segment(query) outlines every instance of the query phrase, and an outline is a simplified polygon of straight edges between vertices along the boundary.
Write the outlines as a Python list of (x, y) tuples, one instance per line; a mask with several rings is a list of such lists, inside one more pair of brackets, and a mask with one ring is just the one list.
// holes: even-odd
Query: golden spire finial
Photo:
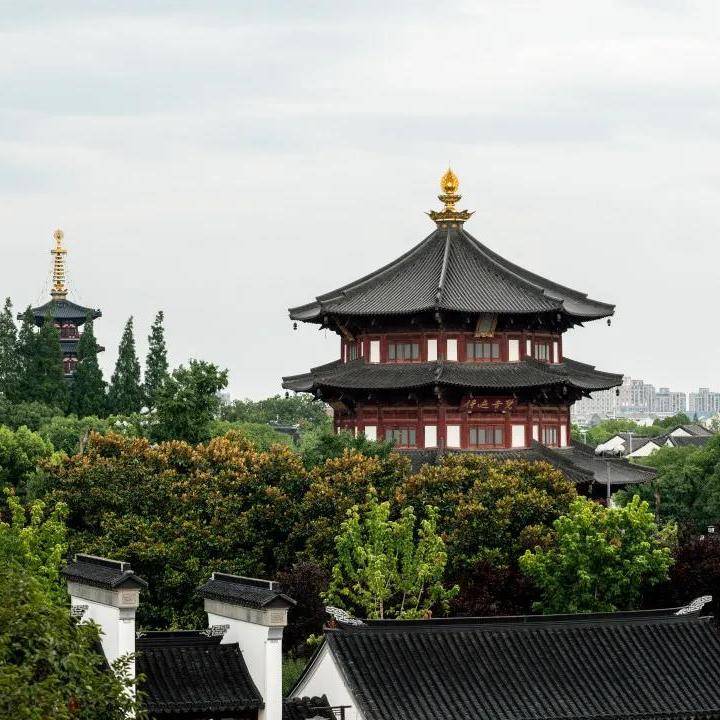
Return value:
[(441, 190), (446, 194), (456, 194), (459, 187), (459, 179), (449, 166), (447, 170), (443, 175), (440, 182)]
[(58, 228), (54, 233), (55, 245), (51, 252), (54, 257), (53, 262), (53, 283), (51, 291), (51, 295), (54, 300), (63, 299), (67, 296), (68, 291), (65, 282), (65, 256), (67, 252), (63, 245), (64, 232)]
[(457, 176), (449, 166), (447, 170), (440, 179), (441, 194), (437, 197), (445, 204), (443, 210), (439, 211), (431, 211), (427, 214), (437, 223), (446, 223), (461, 224), (471, 216), (472, 212), (464, 210), (460, 211), (456, 209), (456, 203), (462, 198), (458, 192), (459, 186), (459, 180)]

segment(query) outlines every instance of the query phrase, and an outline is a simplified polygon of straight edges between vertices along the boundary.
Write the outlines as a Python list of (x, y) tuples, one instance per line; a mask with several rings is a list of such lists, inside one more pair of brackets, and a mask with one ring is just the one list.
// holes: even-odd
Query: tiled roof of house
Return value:
[(283, 709), (282, 720), (310, 720), (313, 718), (324, 718), (327, 720), (336, 720), (326, 695), (316, 697), (287, 698), (283, 702)]
[(553, 311), (563, 313), (579, 322), (613, 315), (615, 306), (590, 299), (584, 294), (553, 282), (526, 270), (504, 259), (479, 242), (462, 228), (444, 225), (439, 227), (423, 241), (394, 261), (356, 281), (318, 297), (308, 304), (290, 309), (290, 318), (303, 321), (322, 322), (324, 316), (404, 315), (426, 311), (443, 310), (472, 313), (525, 314)]
[(500, 362), (468, 363), (442, 361), (419, 363), (369, 363), (362, 358), (348, 362), (336, 361), (314, 368), (308, 373), (283, 378), (283, 388), (305, 393), (321, 387), (344, 389), (406, 389), (427, 386), (441, 385), (493, 390), (504, 390), (522, 387), (568, 386), (588, 391), (608, 389), (620, 385), (622, 381), (622, 375), (598, 371), (593, 366), (568, 359), (561, 363), (551, 364), (527, 358), (517, 362)]
[(672, 610), (613, 614), (415, 621), (371, 621), (364, 625), (342, 625), (326, 632), (326, 640), (343, 677), (365, 720), (502, 720), (661, 719), (686, 720), (720, 718), (720, 639), (712, 617), (676, 616)]
[(85, 554), (76, 554), (73, 559), (66, 564), (62, 571), (63, 575), (69, 580), (107, 589), (115, 589), (123, 587), (147, 588), (147, 582), (136, 575), (132, 570), (129, 563)]
[(664, 444), (668, 442), (675, 447), (689, 447), (687, 446), (701, 447), (707, 444), (714, 436), (710, 435), (684, 436), (672, 436), (668, 435), (663, 438)]
[(263, 707), (263, 700), (249, 673), (237, 643), (221, 643), (221, 636), (212, 637), (202, 631), (145, 632), (136, 639), (137, 672), (145, 678), (140, 686), (144, 699), (144, 707), (150, 716), (165, 716), (176, 718), (204, 716), (233, 717), (243, 716), (250, 710)]
[(221, 573), (214, 572), (210, 580), (198, 588), (197, 593), (200, 597), (228, 602), (259, 609), (278, 606), (289, 607), (296, 604), (296, 601), (281, 592), (280, 584), (276, 582)]

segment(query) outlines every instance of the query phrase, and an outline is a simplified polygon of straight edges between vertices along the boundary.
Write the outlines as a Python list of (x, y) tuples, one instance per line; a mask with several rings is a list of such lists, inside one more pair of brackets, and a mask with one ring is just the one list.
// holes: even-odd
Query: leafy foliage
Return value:
[(191, 360), (187, 367), (181, 365), (163, 383), (156, 395), (156, 417), (157, 425), (154, 435), (160, 440), (178, 439), (193, 443), (207, 441), (211, 436), (211, 423), (217, 414), (220, 402), (218, 396), (219, 391), (227, 386), (227, 370), (220, 370), (216, 365), (202, 361)]
[(0, 487), (12, 487), (21, 495), (26, 495), (29, 486), (39, 474), (39, 465), (41, 460), (49, 458), (52, 454), (53, 448), (52, 444), (45, 440), (38, 434), (31, 431), (27, 427), (22, 427), (15, 431), (0, 425)]
[(59, 572), (66, 546), (63, 520), (64, 508), (58, 505), (46, 519), (43, 502), (32, 503), (27, 514), (17, 499), (9, 495), (10, 523), (0, 523), (0, 675), (0, 716), (38, 720), (51, 717), (64, 720), (124, 720), (136, 707), (129, 690), (132, 684), (126, 677), (127, 660), (120, 660), (111, 672), (98, 648), (99, 638), (97, 626), (90, 624), (77, 624), (70, 616), (66, 593), (60, 581)]
[(146, 359), (144, 386), (145, 397), (149, 406), (154, 408), (159, 391), (168, 376), (168, 367), (167, 350), (163, 324), (165, 315), (161, 309), (157, 314), (151, 328), (148, 338), (148, 353)]
[(145, 403), (141, 383), (141, 371), (136, 352), (133, 330), (133, 318), (130, 317), (125, 326), (119, 346), (115, 369), (112, 376), (108, 394), (108, 406), (111, 413), (124, 415), (139, 412)]
[(304, 463), (307, 468), (311, 468), (322, 465), (329, 459), (340, 458), (347, 451), (364, 455), (387, 459), (393, 451), (393, 443), (382, 441), (378, 442), (367, 440), (363, 434), (357, 437), (345, 431), (335, 433), (328, 427), (321, 425), (303, 435), (300, 448)]
[(12, 304), (10, 298), (6, 298), (4, 306), (0, 314), (0, 398), (13, 399), (18, 396), (20, 378), (18, 365), (17, 348), (17, 330), (13, 315)]
[(663, 521), (672, 521), (696, 531), (702, 531), (709, 525), (717, 523), (720, 516), (720, 436), (715, 436), (703, 447), (661, 448), (650, 456), (643, 458), (643, 463), (656, 468), (658, 475), (654, 482), (633, 487), (632, 492), (626, 491), (615, 494), (616, 501), (622, 505), (630, 503), (634, 494), (649, 502)]
[(472, 569), (478, 562), (489, 561), (498, 566), (512, 564), (526, 549), (547, 543), (551, 535), (551, 524), (568, 509), (576, 496), (575, 488), (562, 473), (547, 463), (515, 460), (502, 461), (483, 455), (456, 454), (445, 456), (437, 466), (424, 465), (416, 475), (408, 477), (397, 489), (396, 498), (400, 507), (410, 503), (418, 513), (426, 504), (439, 508), (439, 524), (445, 535), (451, 560), (451, 572)]
[(416, 618), (430, 615), (434, 606), (447, 611), (449, 600), (457, 594), (459, 588), (445, 589), (442, 584), (447, 558), (444, 542), (437, 532), (437, 508), (427, 507), (416, 534), (416, 516), (412, 507), (403, 508), (397, 520), (390, 520), (391, 507), (388, 501), (379, 502), (376, 492), (371, 490), (362, 509), (357, 504), (351, 508), (336, 539), (337, 561), (332, 571), (331, 582), (325, 597), (327, 602), (358, 612), (369, 618), (397, 617), (402, 618)]
[(57, 416), (61, 416), (62, 412), (60, 408), (50, 406), (40, 402), (36, 401), (13, 403), (8, 400), (0, 399), (0, 425), (4, 425), (14, 429), (25, 426), (32, 430), (39, 430), (41, 426), (48, 422)]
[(106, 385), (98, 361), (99, 346), (94, 335), (94, 326), (92, 317), (88, 315), (78, 346), (78, 364), (70, 388), (70, 395), (69, 410), (80, 417), (89, 416), (103, 416), (107, 408)]
[(664, 580), (673, 561), (670, 547), (674, 528), (668, 527), (663, 532), (659, 531), (647, 503), (636, 497), (625, 508), (606, 508), (581, 497), (573, 502), (568, 513), (554, 522), (555, 537), (551, 547), (526, 551), (520, 560), (520, 567), (540, 588), (543, 597), (535, 606), (546, 613), (562, 613), (625, 610), (636, 609), (642, 596), (642, 589)]
[(300, 394), (287, 397), (277, 395), (257, 401), (247, 399), (243, 400), (236, 400), (222, 407), (220, 417), (224, 420), (239, 422), (264, 423), (276, 421), (286, 425), (300, 424), (307, 427), (313, 427), (325, 424), (328, 419), (324, 403), (316, 400), (305, 394)]
[(231, 432), (236, 433), (251, 443), (259, 450), (269, 450), (274, 444), (291, 445), (292, 439), (287, 435), (279, 433), (267, 424), (250, 422), (233, 422), (222, 420), (213, 420), (210, 424), (210, 435), (214, 437), (225, 435)]
[(140, 622), (151, 627), (194, 627), (205, 620), (192, 593), (215, 570), (272, 578), (281, 567), (289, 567), (294, 555), (286, 539), (298, 520), (299, 506), (294, 500), (301, 493), (303, 470), (296, 453), (279, 445), (266, 452), (257, 452), (248, 442), (236, 437), (218, 438), (194, 447), (176, 440), (153, 445), (145, 438), (127, 438), (111, 434), (105, 436), (93, 435), (85, 452), (47, 470), (54, 490), (51, 498), (68, 504), (73, 550), (123, 558), (150, 583), (148, 595), (139, 608)]
[(572, 430), (572, 434), (573, 438), (591, 445), (596, 446), (605, 442), (617, 433), (624, 432), (630, 432), (639, 437), (654, 437), (664, 432), (664, 427), (657, 425), (644, 426), (629, 419), (620, 418), (605, 420), (585, 432), (581, 432), (575, 425)]

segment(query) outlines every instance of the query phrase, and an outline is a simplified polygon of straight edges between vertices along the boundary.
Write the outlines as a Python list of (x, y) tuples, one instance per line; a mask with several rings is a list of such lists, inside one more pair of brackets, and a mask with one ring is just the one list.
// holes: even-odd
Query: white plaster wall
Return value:
[(330, 706), (350, 706), (346, 711), (346, 720), (362, 720), (362, 715), (357, 708), (355, 701), (348, 690), (326, 642), (303, 680), (292, 693), (292, 697), (315, 696), (327, 695)]
[(680, 437), (688, 437), (692, 434), (688, 432), (682, 428), (677, 428), (670, 433), (671, 436)]
[[(106, 659), (111, 663), (120, 657), (120, 635), (119, 631), (120, 619), (120, 609), (115, 607), (77, 596), (71, 595), (71, 605), (86, 605), (87, 609), (82, 617), (82, 621), (94, 621), (102, 629), (101, 640)], [(133, 637), (133, 646), (130, 652), (134, 652), (134, 634)]]
[(652, 442), (647, 443), (631, 453), (629, 453), (628, 457), (646, 457), (650, 455), (660, 448)]
[(559, 351), (559, 344), (556, 340), (553, 343), (553, 361), (554, 363), (558, 363), (560, 362)]
[(519, 361), (520, 357), (519, 346), (519, 339), (509, 339), (508, 344), (508, 360), (511, 362), (515, 362)]
[(560, 427), (560, 447), (567, 447), (568, 443), (568, 439), (567, 426), (562, 424)]
[(447, 339), (446, 344), (446, 359), (449, 361), (457, 361), (458, 357), (458, 352), (457, 339)]
[(532, 436), (533, 440), (538, 441), (539, 441), (539, 425), (537, 424), (533, 424), (532, 429)]
[(625, 445), (624, 439), (618, 436), (614, 436), (604, 443), (597, 446), (596, 451), (598, 453), (613, 450), (620, 450), (624, 451)]
[(373, 425), (366, 425), (364, 428), (364, 434), (366, 439), (370, 441), (377, 441), (377, 426)]
[(427, 360), (430, 362), (437, 360), (437, 339), (433, 338), (427, 339)]

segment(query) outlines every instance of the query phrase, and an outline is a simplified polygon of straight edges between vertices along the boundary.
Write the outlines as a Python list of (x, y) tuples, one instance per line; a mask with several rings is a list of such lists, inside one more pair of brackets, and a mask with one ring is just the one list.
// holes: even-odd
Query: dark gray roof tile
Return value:
[(147, 582), (136, 575), (132, 570), (129, 563), (121, 561), (84, 554), (76, 554), (73, 560), (68, 562), (61, 572), (69, 580), (107, 589), (115, 589), (121, 587), (130, 587), (147, 588)]
[(215, 572), (208, 582), (198, 588), (197, 593), (200, 597), (228, 602), (259, 609), (280, 606), (289, 607), (296, 604), (294, 600), (281, 592), (280, 585), (276, 582)]
[(173, 631), (169, 632), (149, 632), (140, 635), (136, 641), (137, 661), (137, 672), (145, 678), (141, 685), (144, 708), (150, 716), (186, 717), (209, 716), (245, 716), (248, 711), (263, 707), (263, 700), (250, 675), (237, 643), (221, 643), (221, 636), (210, 637), (201, 631)]
[(443, 621), (375, 621), (326, 631), (326, 641), (365, 720), (495, 720), (666, 719), (716, 718), (720, 716), (720, 639), (712, 617), (676, 616), (672, 610), (617, 614), (474, 619), (460, 618)]
[(473, 313), (526, 314), (555, 311), (562, 312), (579, 322), (613, 315), (614, 306), (589, 299), (587, 295), (560, 285), (528, 271), (504, 259), (480, 243), (462, 228), (442, 226), (416, 246), (396, 260), (356, 281), (318, 297), (312, 302), (290, 309), (290, 318), (303, 321), (322, 322), (324, 316), (404, 315), (426, 311), (443, 310)]
[(566, 385), (588, 391), (607, 389), (620, 385), (622, 381), (622, 375), (598, 371), (593, 366), (567, 359), (561, 364), (549, 364), (527, 358), (519, 362), (505, 363), (464, 363), (454, 362), (404, 363), (400, 364), (386, 363), (371, 364), (361, 358), (347, 363), (337, 361), (313, 369), (308, 373), (283, 378), (283, 388), (302, 392), (309, 392), (316, 388), (327, 387), (343, 389), (405, 389), (424, 386), (443, 385), (482, 389), (505, 390), (521, 387), (536, 387)]

